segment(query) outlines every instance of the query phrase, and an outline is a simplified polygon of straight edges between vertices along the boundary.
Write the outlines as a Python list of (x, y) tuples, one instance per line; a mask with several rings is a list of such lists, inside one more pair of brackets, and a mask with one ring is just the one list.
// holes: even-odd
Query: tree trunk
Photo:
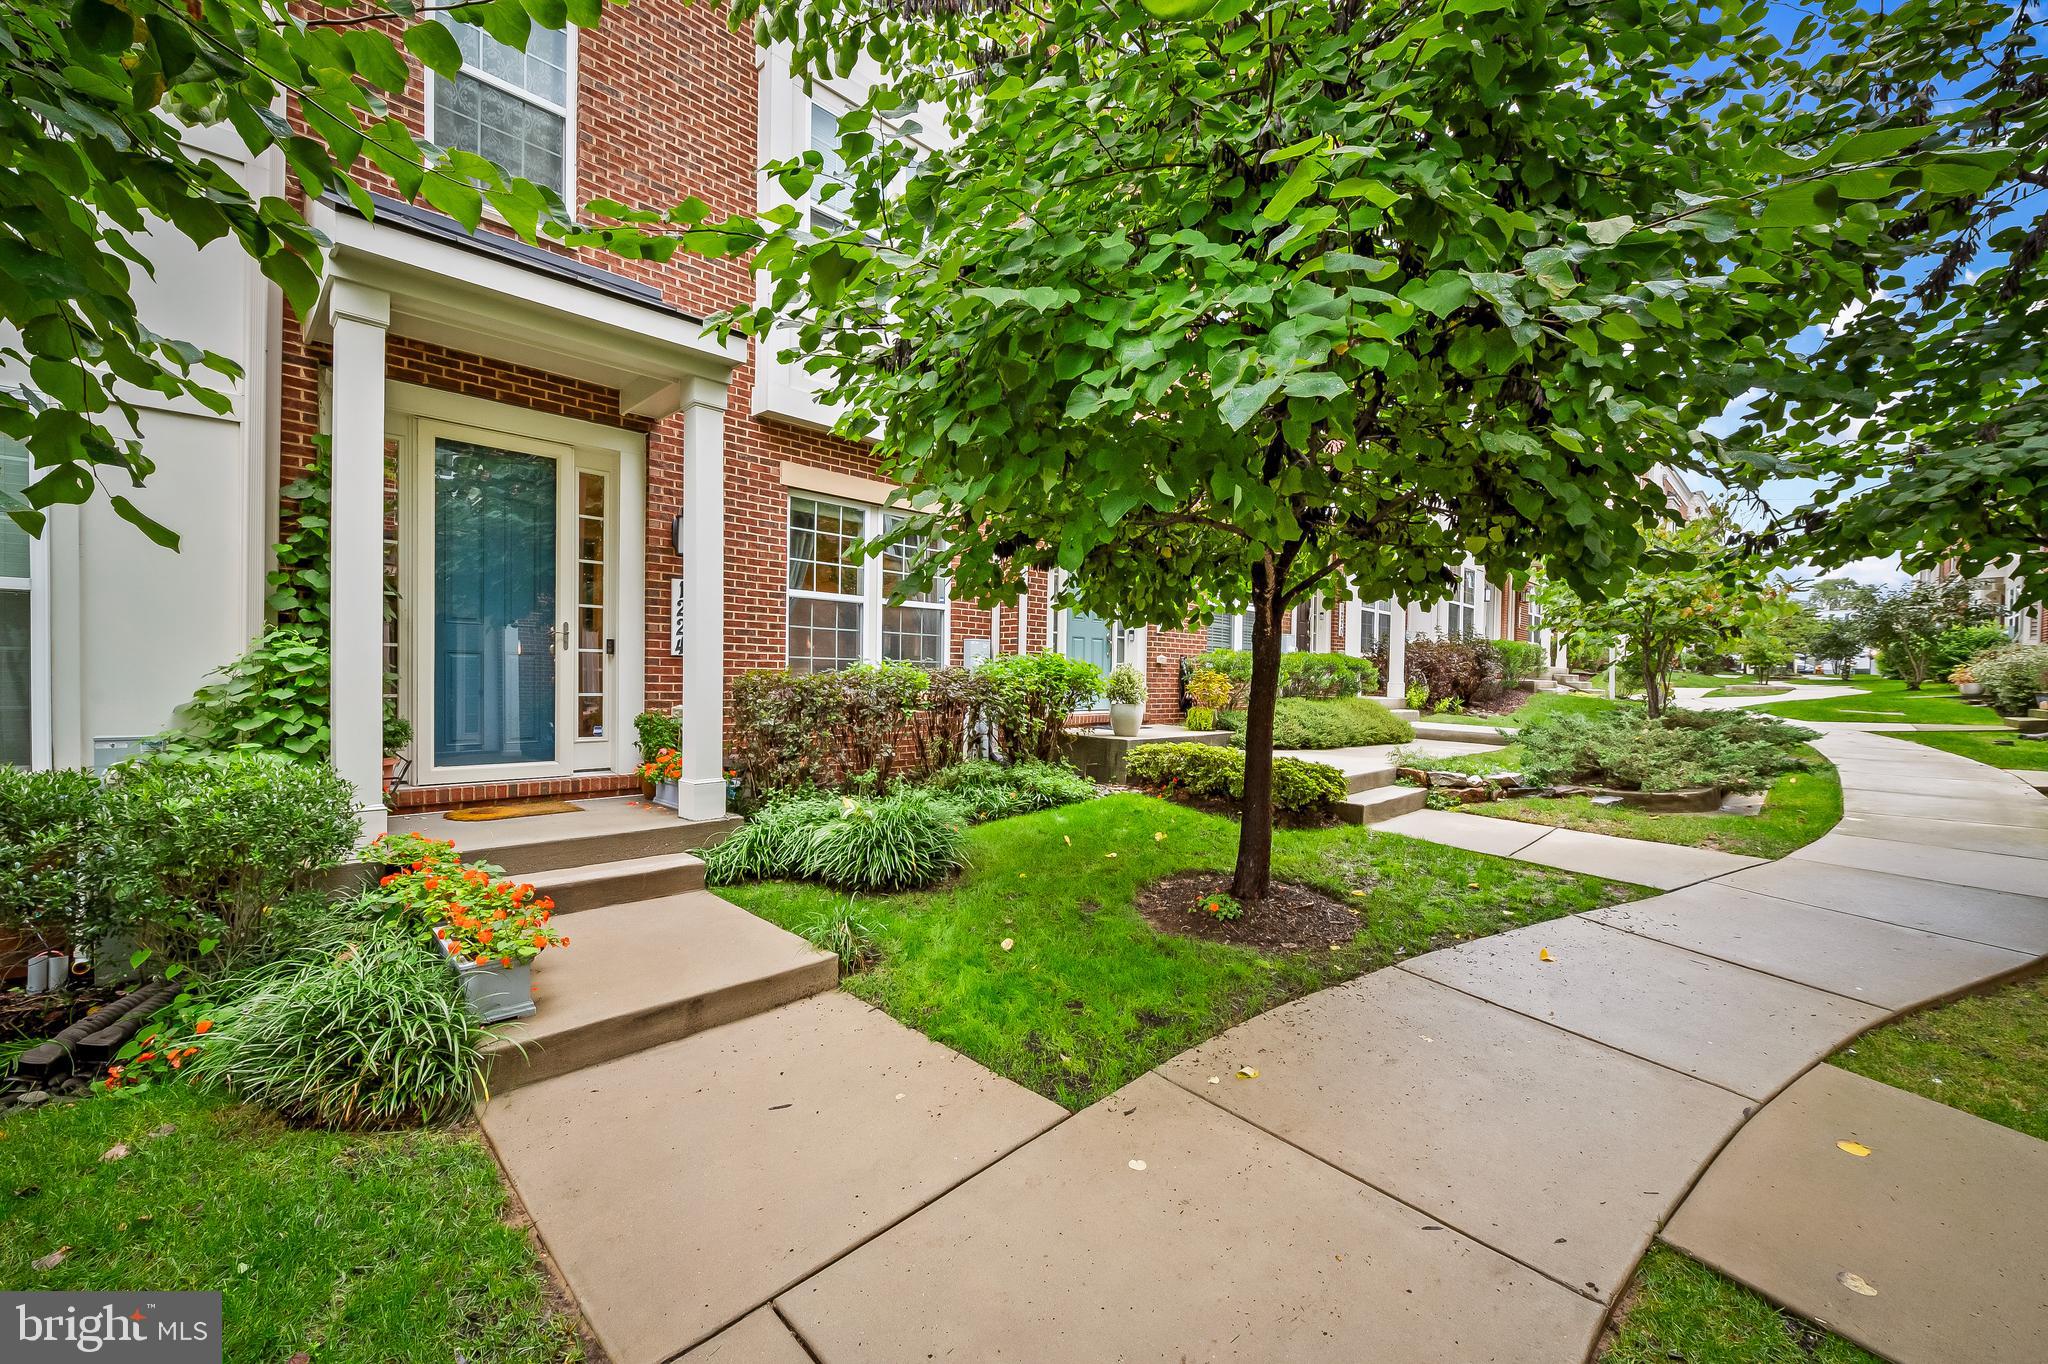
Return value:
[(1248, 907), (1259, 904), (1269, 893), (1274, 808), (1273, 803), (1272, 762), (1275, 706), (1278, 698), (1282, 627), (1278, 585), (1267, 567), (1260, 567), (1253, 574), (1252, 668), (1246, 707), (1245, 762), (1239, 845), (1231, 890), (1232, 896)]

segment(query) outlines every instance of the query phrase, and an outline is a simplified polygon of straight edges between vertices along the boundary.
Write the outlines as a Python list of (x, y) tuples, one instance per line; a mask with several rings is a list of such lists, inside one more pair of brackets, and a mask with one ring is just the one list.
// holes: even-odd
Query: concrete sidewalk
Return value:
[[(518, 1092), (486, 1114), (486, 1127), (617, 1364), (923, 1360), (1371, 1360), (1378, 1364), (1583, 1361), (1641, 1254), (1707, 1166), (1761, 1106), (1846, 1040), (1907, 1008), (2031, 967), (2048, 953), (2048, 897), (2048, 838), (2042, 799), (2023, 783), (1941, 751), (1855, 733), (1821, 739), (1860, 818), (1900, 821), (1824, 837), (1800, 857), (1663, 873), (1678, 892), (1484, 938), (1294, 1001), (1204, 1043), (1072, 1118), (844, 996), (827, 996)], [(1521, 854), (1560, 831), (1475, 819)], [(1899, 1207), (1895, 1223), (1905, 1237), (1938, 1210)], [(1631, 851), (1683, 863), (1689, 849), (1634, 843)]]

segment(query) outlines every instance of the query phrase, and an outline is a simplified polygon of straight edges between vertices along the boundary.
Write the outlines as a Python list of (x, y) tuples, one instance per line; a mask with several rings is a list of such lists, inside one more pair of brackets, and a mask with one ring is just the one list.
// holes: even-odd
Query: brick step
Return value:
[(1439, 722), (1421, 722), (1412, 725), (1417, 738), (1485, 745), (1503, 746), (1516, 741), (1513, 730), (1503, 731), (1492, 727)]
[(2009, 727), (2023, 734), (2048, 734), (2048, 715), (2037, 715), (2031, 714), (2027, 716), (2009, 716), (2004, 718), (2004, 723)]
[(1388, 785), (1350, 796), (1337, 807), (1337, 815), (1342, 822), (1364, 825), (1376, 823), (1424, 808), (1427, 797), (1426, 791), (1417, 787)]
[(837, 980), (837, 958), (708, 892), (697, 891), (587, 909), (563, 926), (571, 945), (543, 952), (532, 967), (537, 1014), (506, 1028), (486, 1050), (489, 1093), (498, 1093), (645, 1050), (833, 988)]
[(706, 871), (702, 860), (687, 852), (670, 852), (649, 856), (626, 858), (531, 873), (529, 879), (545, 894), (553, 897), (557, 913), (568, 914), (703, 889)]

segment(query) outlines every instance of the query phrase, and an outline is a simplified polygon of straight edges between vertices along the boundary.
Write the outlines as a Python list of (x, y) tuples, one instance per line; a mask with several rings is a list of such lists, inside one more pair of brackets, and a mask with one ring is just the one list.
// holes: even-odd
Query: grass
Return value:
[[(1174, 871), (1230, 868), (1238, 839), (1235, 821), (1129, 793), (979, 826), (968, 834), (969, 871), (931, 890), (862, 899), (880, 947), (880, 964), (843, 982), (848, 991), (1020, 1084), (1078, 1110), (1184, 1049), (1291, 998), (1442, 945), (1631, 898), (1638, 889), (1352, 827), (1276, 832), (1273, 874), (1324, 889), (1360, 911), (1358, 935), (1340, 948), (1271, 954), (1154, 931), (1132, 904), (1139, 888)], [(796, 926), (838, 895), (815, 886), (780, 882), (728, 886), (720, 894), (779, 924)]]
[[(223, 1357), (230, 1360), (372, 1360), (444, 1364), (456, 1358), (516, 1363), (583, 1359), (572, 1317), (550, 1310), (549, 1285), (522, 1230), (503, 1220), (507, 1201), (494, 1163), (478, 1136), (463, 1131), (429, 1130), (371, 1136), (285, 1128), (259, 1111), (178, 1087), (164, 1087), (11, 1115), (0, 1124), (0, 1193), (8, 1232), (0, 1241), (0, 1281), (20, 1290), (77, 1291), (155, 1286), (223, 1293)], [(39, 1271), (30, 1262), (68, 1246), (61, 1264)], [(124, 1160), (102, 1161), (118, 1142), (130, 1147)]]
[(1831, 1059), (1832, 1064), (2048, 1141), (2048, 977), (2037, 976), (1985, 995), (1966, 998), (1901, 1019), (1869, 1033)]
[[(2037, 977), (1904, 1018), (1875, 1030), (1831, 1058), (1832, 1064), (2038, 1138), (2048, 1139), (2048, 977)], [(1746, 1288), (1670, 1248), (1657, 1245), (1645, 1256), (1602, 1364), (1656, 1364), (1679, 1357), (1693, 1364), (1877, 1364), (1876, 1358), (1821, 1328), (1785, 1313)]]
[(1505, 772), (1518, 772), (1525, 751), (1519, 743), (1510, 743), (1481, 753), (1433, 756), (1415, 749), (1399, 749), (1400, 765), (1435, 771), (1447, 771), (1476, 776), (1484, 776)]
[(1675, 1359), (1690, 1364), (1882, 1364), (1877, 1358), (1824, 1329), (1782, 1311), (1758, 1295), (1704, 1265), (1660, 1244), (1652, 1246), (1642, 1263), (1600, 1358), (1601, 1364), (1662, 1364)]
[(1749, 697), (1783, 695), (1794, 689), (1788, 685), (1743, 683), (1717, 687), (1705, 694), (1709, 697)]
[(1737, 673), (1712, 675), (1680, 670), (1669, 674), (1669, 685), (1674, 688), (1718, 688), (1733, 682), (1740, 682), (1745, 678), (1745, 674)]
[(1515, 711), (1507, 714), (1465, 713), (1424, 714), (1425, 721), (1513, 727), (1558, 714), (1592, 714), (1610, 709), (1617, 704), (1603, 696), (1561, 692), (1538, 692)]
[(1791, 720), (1998, 725), (1998, 716), (1987, 708), (1965, 704), (1952, 684), (1930, 682), (1916, 692), (1909, 692), (1902, 681), (1894, 679), (1859, 679), (1852, 689), (1845, 689), (1842, 695), (1788, 702), (1774, 702), (1758, 709)]
[[(1770, 787), (1763, 812), (1754, 816), (1717, 814), (1651, 813), (1620, 806), (1595, 806), (1587, 796), (1556, 799), (1528, 798), (1463, 806), (1463, 812), (1650, 841), (1712, 849), (1745, 856), (1779, 858), (1818, 838), (1842, 818), (1840, 779), (1833, 766), (1823, 763), (1819, 770), (1782, 775)], [(1809, 756), (1816, 756), (1811, 749), (1801, 748)]]
[(2002, 734), (1986, 732), (1976, 733), (1951, 731), (1910, 733), (1894, 736), (1965, 757), (1993, 766), (2013, 770), (2048, 770), (2048, 741), (2016, 739), (2011, 731)]

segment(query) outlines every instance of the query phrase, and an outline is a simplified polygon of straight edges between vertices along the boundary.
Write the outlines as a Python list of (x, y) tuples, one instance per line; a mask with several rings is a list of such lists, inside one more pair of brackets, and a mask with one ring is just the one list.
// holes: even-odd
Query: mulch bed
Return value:
[(1198, 908), (1205, 897), (1228, 892), (1231, 878), (1227, 872), (1187, 872), (1170, 875), (1139, 890), (1135, 907), (1156, 930), (1204, 940), (1272, 950), (1298, 950), (1350, 943), (1361, 927), (1360, 913), (1323, 892), (1299, 885), (1275, 881), (1267, 899), (1257, 907), (1247, 906), (1241, 918), (1224, 921)]

